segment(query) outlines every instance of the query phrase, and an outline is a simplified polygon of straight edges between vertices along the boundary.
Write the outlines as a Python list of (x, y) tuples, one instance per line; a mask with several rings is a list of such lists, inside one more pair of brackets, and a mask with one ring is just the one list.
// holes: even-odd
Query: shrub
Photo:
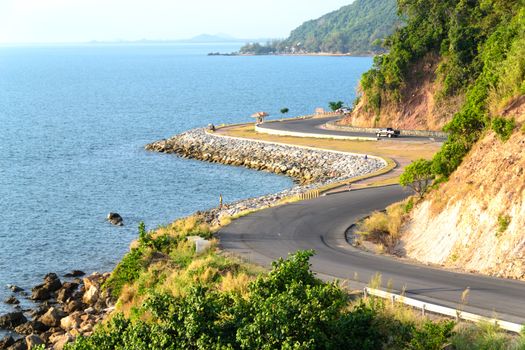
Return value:
[(503, 142), (507, 141), (510, 137), (515, 127), (515, 120), (513, 119), (506, 119), (501, 117), (497, 117), (492, 120), (492, 124), (491, 125), (492, 129), (499, 137)]
[(500, 234), (506, 231), (511, 221), (511, 217), (507, 215), (499, 215), (498, 218), (498, 233)]
[(414, 330), (413, 337), (410, 343), (409, 349), (418, 350), (438, 350), (443, 349), (443, 345), (452, 334), (452, 330), (455, 325), (455, 321), (449, 321), (435, 322), (427, 321), (421, 327)]
[(108, 278), (104, 285), (104, 287), (109, 289), (113, 297), (117, 298), (120, 294), (124, 285), (133, 282), (139, 277), (145, 266), (143, 250), (142, 248), (135, 248), (125, 255)]
[(424, 159), (419, 160), (415, 161), (406, 167), (403, 173), (400, 177), (400, 185), (411, 188), (421, 198), (425, 194), (432, 182), (435, 176), (432, 171), (432, 162)]
[(405, 204), (404, 203), (403, 210), (405, 214), (409, 214), (412, 210), (414, 206), (414, 201), (412, 197), (411, 196)]
[(395, 247), (399, 239), (405, 212), (405, 204), (401, 203), (396, 203), (386, 208), (386, 212), (375, 212), (361, 222), (358, 227), (357, 233), (361, 235), (366, 239), (375, 243), (379, 243), (389, 250)]

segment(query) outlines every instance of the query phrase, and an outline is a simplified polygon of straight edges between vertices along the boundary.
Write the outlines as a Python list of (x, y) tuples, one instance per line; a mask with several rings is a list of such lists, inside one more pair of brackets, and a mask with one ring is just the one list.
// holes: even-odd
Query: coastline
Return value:
[[(258, 197), (244, 199), (196, 213), (189, 217), (199, 216), (209, 227), (221, 227), (236, 218), (255, 211), (291, 202), (318, 196), (323, 188), (332, 188), (348, 180), (378, 173), (388, 168), (388, 162), (381, 158), (372, 156), (366, 158), (362, 155), (353, 153), (318, 149), (311, 147), (295, 146), (270, 142), (243, 139), (210, 133), (203, 128), (186, 131), (167, 140), (156, 141), (146, 146), (146, 150), (168, 153), (173, 153), (183, 157), (231, 165), (241, 166), (291, 177), (296, 181), (297, 185), (283, 191)], [(8, 327), (13, 333), (15, 343), (23, 343), (39, 339), (55, 348), (60, 348), (81, 336), (89, 336), (95, 327), (111, 317), (116, 300), (111, 297), (111, 289), (106, 290), (104, 286), (110, 275), (96, 273), (86, 278), (62, 283), (59, 289), (53, 290), (48, 287), (60, 280), (48, 282), (50, 274), (47, 275), (43, 285), (33, 287), (33, 292), (43, 287), (49, 289), (49, 297), (28, 313), (33, 317), (29, 321), (22, 316), (30, 310), (16, 311), (13, 316), (20, 316), (16, 326)], [(44, 319), (49, 325), (38, 331)], [(137, 244), (135, 240), (130, 246), (131, 250)], [(112, 273), (118, 270), (118, 265)]]
[(231, 57), (240, 56), (244, 56), (248, 57), (257, 56), (288, 56), (311, 57), (373, 57), (378, 54), (370, 52), (368, 53), (339, 53), (321, 52), (318, 53), (282, 53), (266, 54), (244, 53), (209, 53), (208, 56), (233, 56)]

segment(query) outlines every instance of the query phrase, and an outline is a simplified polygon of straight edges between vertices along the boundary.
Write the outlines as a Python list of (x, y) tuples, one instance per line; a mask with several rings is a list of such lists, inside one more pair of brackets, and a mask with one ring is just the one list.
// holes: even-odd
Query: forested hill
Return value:
[(263, 54), (280, 53), (351, 53), (358, 54), (375, 53), (383, 51), (379, 44), (380, 40), (390, 35), (401, 23), (397, 15), (397, 0), (355, 0), (353, 3), (338, 10), (325, 15), (317, 19), (308, 21), (292, 31), (287, 39), (280, 41), (275, 41), (266, 45), (248, 44), (241, 49), (241, 53)]

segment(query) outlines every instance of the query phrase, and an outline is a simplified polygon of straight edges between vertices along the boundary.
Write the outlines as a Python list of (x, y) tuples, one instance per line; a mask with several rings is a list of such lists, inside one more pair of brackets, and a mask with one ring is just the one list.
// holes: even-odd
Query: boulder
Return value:
[(38, 336), (34, 334), (30, 334), (32, 335), (28, 335), (25, 339), (27, 346), (28, 349), (31, 349), (36, 346), (45, 344), (45, 342)]
[(112, 224), (118, 226), (123, 226), (123, 218), (117, 213), (110, 212), (107, 217), (106, 219)]
[(30, 321), (18, 326), (14, 329), (17, 333), (21, 334), (28, 335), (35, 333), (41, 333), (46, 331), (50, 328), (37, 320), (32, 320), (34, 321)]
[(51, 342), (52, 341), (54, 350), (63, 350), (66, 344), (67, 344), (73, 340), (73, 339), (70, 335), (66, 333), (55, 337), (50, 337)]
[(32, 292), (31, 299), (36, 300), (47, 300), (51, 298), (51, 293), (44, 284), (42, 284), (35, 286), (32, 290)]
[(4, 300), (4, 301), (6, 304), (15, 305), (19, 304), (20, 302), (16, 297), (12, 296), (11, 296)]
[(20, 340), (16, 340), (14, 344), (7, 348), (9, 350), (26, 350), (28, 349), (26, 344), (25, 339), (18, 339)]
[(13, 292), (15, 293), (22, 292), (23, 290), (22, 288), (15, 285), (8, 285), (7, 287)]
[(92, 305), (96, 303), (98, 299), (99, 293), (99, 289), (96, 285), (91, 285), (86, 291), (83, 296), (82, 300), (85, 304)]
[(15, 341), (12, 336), (6, 335), (0, 341), (0, 349), (6, 349), (15, 343)]
[(80, 336), (81, 334), (80, 330), (75, 328), (69, 331), (69, 334), (74, 338), (76, 338)]
[(64, 310), (64, 311), (68, 313), (72, 313), (76, 311), (79, 311), (83, 309), (85, 305), (80, 301), (75, 299), (70, 301), (65, 305)]
[(56, 327), (60, 325), (60, 321), (65, 315), (62, 311), (54, 307), (51, 307), (46, 313), (39, 318), (39, 321), (45, 325), (49, 327)]
[(0, 317), (0, 328), (8, 329), (12, 329), (26, 322), (27, 322), (27, 320), (25, 316), (24, 316), (22, 312), (12, 312), (1, 316)]
[(48, 273), (44, 278), (44, 283), (47, 287), (49, 291), (53, 292), (59, 290), (62, 286), (62, 284), (57, 274), (53, 273)]
[(70, 272), (65, 274), (64, 277), (71, 278), (77, 277), (81, 277), (85, 275), (85, 272), (84, 272), (80, 270), (73, 270)]
[(57, 294), (57, 301), (61, 303), (65, 303), (71, 298), (78, 287), (78, 284), (73, 282), (65, 282), (60, 289)]
[(60, 327), (66, 331), (70, 330), (74, 328), (79, 328), (81, 322), (80, 315), (79, 311), (65, 317), (60, 320)]
[(32, 318), (37, 318), (40, 316), (41, 316), (46, 313), (49, 307), (45, 305), (41, 305), (36, 308), (30, 311), (29, 314)]
[(57, 291), (62, 287), (62, 283), (58, 277), (55, 273), (48, 273), (44, 278), (44, 283), (36, 286), (32, 289), (32, 294), (31, 298), (34, 300), (48, 300), (53, 296), (53, 292)]

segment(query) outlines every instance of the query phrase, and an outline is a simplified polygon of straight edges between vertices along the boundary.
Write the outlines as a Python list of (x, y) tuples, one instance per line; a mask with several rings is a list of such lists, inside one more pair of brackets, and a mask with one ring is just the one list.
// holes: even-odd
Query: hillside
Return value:
[(400, 2), (402, 11), (407, 17), (407, 26), (400, 29), (387, 40), (388, 54), (376, 57), (373, 68), (362, 77), (361, 84), (361, 95), (352, 114), (343, 121), (349, 125), (391, 125), (404, 128), (443, 129), (449, 133), (449, 138), (441, 149), (427, 165), (425, 177), (435, 179), (433, 186), (423, 199), (418, 201), (407, 216), (397, 249), (398, 253), (421, 261), (506, 277), (525, 279), (525, 118), (525, 1), (492, 0), (463, 2), (434, 0), (423, 3), (413, 0)]
[(366, 54), (384, 52), (383, 48), (376, 41), (381, 41), (392, 33), (401, 23), (397, 15), (397, 9), (396, 0), (355, 0), (352, 4), (327, 14), (317, 19), (308, 21), (292, 31), (289, 37), (284, 40), (271, 42), (266, 45), (248, 44), (241, 49), (241, 53), (253, 53), (257, 54), (278, 53), (337, 53)]

